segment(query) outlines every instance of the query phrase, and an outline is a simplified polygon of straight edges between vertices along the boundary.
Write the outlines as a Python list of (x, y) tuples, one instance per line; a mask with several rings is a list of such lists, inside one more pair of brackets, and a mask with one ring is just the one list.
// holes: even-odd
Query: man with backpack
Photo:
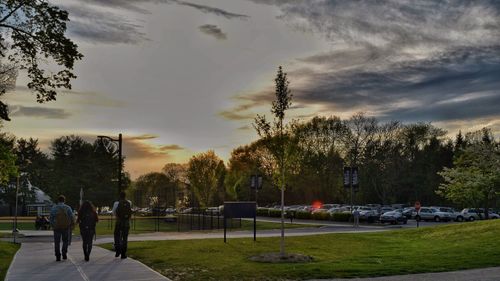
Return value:
[[(54, 241), (56, 261), (61, 261), (61, 252), (62, 252), (62, 257), (65, 261), (67, 259), (68, 239), (69, 234), (69, 230), (75, 219), (71, 207), (65, 204), (65, 198), (62, 194), (58, 198), (58, 203), (52, 207), (50, 214), (50, 223), (53, 229), (54, 237)], [(62, 250), (60, 249), (60, 244), (62, 238)]]
[(116, 217), (116, 221), (114, 233), (114, 244), (116, 253), (115, 254), (115, 258), (121, 255), (121, 259), (126, 259), (127, 257), (126, 253), (127, 249), (127, 243), (130, 226), (130, 219), (132, 214), (131, 201), (126, 200), (126, 194), (122, 191), (120, 194), (120, 199), (114, 203), (112, 211), (114, 216)]

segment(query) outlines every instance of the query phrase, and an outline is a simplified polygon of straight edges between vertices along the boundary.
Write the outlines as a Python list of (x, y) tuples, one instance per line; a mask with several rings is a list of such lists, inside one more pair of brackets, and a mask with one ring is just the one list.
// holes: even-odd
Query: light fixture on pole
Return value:
[(105, 139), (114, 144), (117, 144), (118, 146), (118, 193), (122, 192), (121, 191), (122, 185), (122, 135), (120, 132), (118, 139), (114, 139), (108, 136), (97, 136), (101, 141), (101, 142)]

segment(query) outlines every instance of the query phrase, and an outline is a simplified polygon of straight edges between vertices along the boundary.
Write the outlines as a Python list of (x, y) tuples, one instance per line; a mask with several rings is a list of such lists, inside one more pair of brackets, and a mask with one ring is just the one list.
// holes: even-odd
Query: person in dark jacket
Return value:
[(121, 259), (127, 259), (127, 251), (128, 237), (130, 226), (130, 221), (132, 212), (131, 207), (132, 205), (130, 200), (126, 200), (126, 193), (122, 191), (119, 196), (119, 200), (114, 203), (112, 211), (114, 216), (116, 217), (116, 221), (114, 233), (115, 257), (119, 257), (121, 254)]
[(84, 257), (85, 261), (89, 261), (90, 255), (92, 248), (92, 241), (96, 233), (96, 225), (98, 221), (98, 216), (96, 212), (95, 207), (88, 201), (82, 202), (82, 204), (78, 213), (77, 223), (79, 224), (80, 232), (82, 238), (83, 246)]

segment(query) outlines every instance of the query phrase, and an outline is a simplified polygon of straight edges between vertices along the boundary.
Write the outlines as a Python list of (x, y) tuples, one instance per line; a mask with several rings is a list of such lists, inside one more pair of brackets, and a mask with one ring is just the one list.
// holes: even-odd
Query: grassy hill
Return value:
[(225, 245), (221, 239), (175, 241), (135, 242), (129, 244), (130, 256), (136, 258), (174, 280), (264, 280), (378, 276), (443, 271), (500, 266), (500, 220), (438, 226), (431, 228), (409, 229), (375, 233), (345, 234), (333, 234), (286, 238), (287, 252), (310, 255), (316, 258), (314, 262), (306, 264), (267, 264), (248, 261), (249, 257), (262, 253), (279, 251), (279, 238), (261, 238), (255, 243), (250, 239), (232, 239)]

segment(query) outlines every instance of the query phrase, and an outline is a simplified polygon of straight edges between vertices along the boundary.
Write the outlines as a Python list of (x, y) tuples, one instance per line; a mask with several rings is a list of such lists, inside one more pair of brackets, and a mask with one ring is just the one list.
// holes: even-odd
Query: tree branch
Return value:
[(10, 11), (10, 13), (8, 14), (0, 20), (0, 23), (2, 23), (12, 16), (14, 13), (24, 5), (25, 5), (24, 1), (20, 3), (17, 7)]

